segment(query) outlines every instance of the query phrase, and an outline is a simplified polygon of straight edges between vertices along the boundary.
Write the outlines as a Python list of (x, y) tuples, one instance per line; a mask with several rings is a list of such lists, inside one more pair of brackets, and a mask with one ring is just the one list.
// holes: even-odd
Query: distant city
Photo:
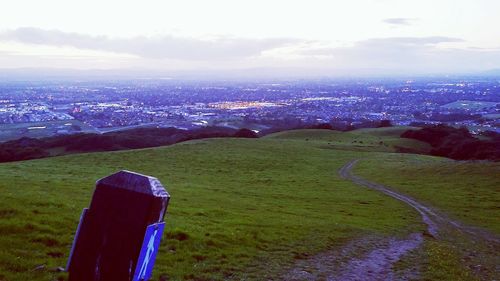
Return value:
[(394, 125), (415, 125), (443, 123), (454, 126), (465, 126), (474, 133), (485, 131), (500, 131), (500, 79), (472, 77), (468, 78), (370, 79), (359, 80), (338, 79), (281, 81), (269, 82), (240, 82), (230, 81), (206, 82), (169, 79), (148, 80), (77, 82), (0, 82), (0, 142), (25, 137), (39, 137), (86, 132), (102, 133), (140, 127), (173, 127), (183, 129), (191, 129), (209, 126), (251, 129), (257, 132), (279, 126), (298, 124), (317, 124), (328, 123), (338, 127), (348, 127), (365, 123), (389, 120)]

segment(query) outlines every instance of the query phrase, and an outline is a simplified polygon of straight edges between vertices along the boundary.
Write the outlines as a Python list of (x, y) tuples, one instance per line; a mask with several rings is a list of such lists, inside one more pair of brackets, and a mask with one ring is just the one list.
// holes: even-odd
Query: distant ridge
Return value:
[(500, 76), (500, 68), (481, 71), (458, 73), (438, 73), (434, 72), (426, 73), (414, 73), (408, 72), (402, 69), (398, 71), (392, 71), (375, 68), (343, 69), (315, 69), (287, 67), (272, 67), (229, 69), (207, 69), (191, 70), (181, 69), (175, 70), (141, 69), (80, 69), (58, 68), (38, 68), (0, 68), (0, 81), (35, 81), (96, 80), (100, 81), (107, 80), (140, 80), (144, 79), (157, 80), (169, 79), (176, 80), (198, 80), (202, 81), (223, 80), (253, 80), (265, 81), (272, 80), (309, 79), (346, 78), (344, 79), (394, 78), (439, 77), (484, 76)]

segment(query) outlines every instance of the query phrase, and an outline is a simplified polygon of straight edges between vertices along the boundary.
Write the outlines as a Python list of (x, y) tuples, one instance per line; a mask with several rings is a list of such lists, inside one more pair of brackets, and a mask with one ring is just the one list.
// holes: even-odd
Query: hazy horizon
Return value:
[(149, 73), (153, 75), (164, 73), (191, 73), (195, 72), (233, 75), (236, 71), (249, 75), (304, 76), (366, 76), (471, 74), (500, 68), (500, 30), (493, 27), (500, 26), (496, 11), (500, 10), (500, 2), (492, 0), (469, 1), (463, 0), (420, 1), (374, 0), (340, 1), (254, 1), (250, 2), (221, 0), (213, 1), (149, 1), (145, 3), (130, 1), (68, 1), (53, 0), (44, 2), (25, 0), (5, 4), (0, 13), (0, 70), (47, 69), (54, 72), (63, 69), (75, 70)]

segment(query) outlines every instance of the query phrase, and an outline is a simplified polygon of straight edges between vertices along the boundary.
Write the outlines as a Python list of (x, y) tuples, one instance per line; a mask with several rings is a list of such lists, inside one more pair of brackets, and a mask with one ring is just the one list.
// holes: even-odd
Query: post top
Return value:
[(150, 195), (157, 197), (171, 197), (157, 178), (133, 172), (125, 170), (123, 170), (103, 178), (99, 179), (96, 183), (97, 187), (101, 186), (105, 186), (115, 188), (119, 188)]

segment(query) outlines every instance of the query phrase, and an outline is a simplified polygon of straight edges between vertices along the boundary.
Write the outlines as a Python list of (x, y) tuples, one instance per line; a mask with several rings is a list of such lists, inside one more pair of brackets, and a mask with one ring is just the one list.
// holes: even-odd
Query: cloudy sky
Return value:
[(256, 0), (249, 1), (233, 0), (145, 0), (141, 1), (117, 0), (18, 0), (2, 2), (0, 10), (0, 68), (128, 69), (158, 71), (214, 70), (225, 71), (244, 69), (287, 69), (300, 72), (338, 74), (375, 73), (406, 73), (411, 74), (462, 73), (500, 68), (500, 1), (496, 0)]

